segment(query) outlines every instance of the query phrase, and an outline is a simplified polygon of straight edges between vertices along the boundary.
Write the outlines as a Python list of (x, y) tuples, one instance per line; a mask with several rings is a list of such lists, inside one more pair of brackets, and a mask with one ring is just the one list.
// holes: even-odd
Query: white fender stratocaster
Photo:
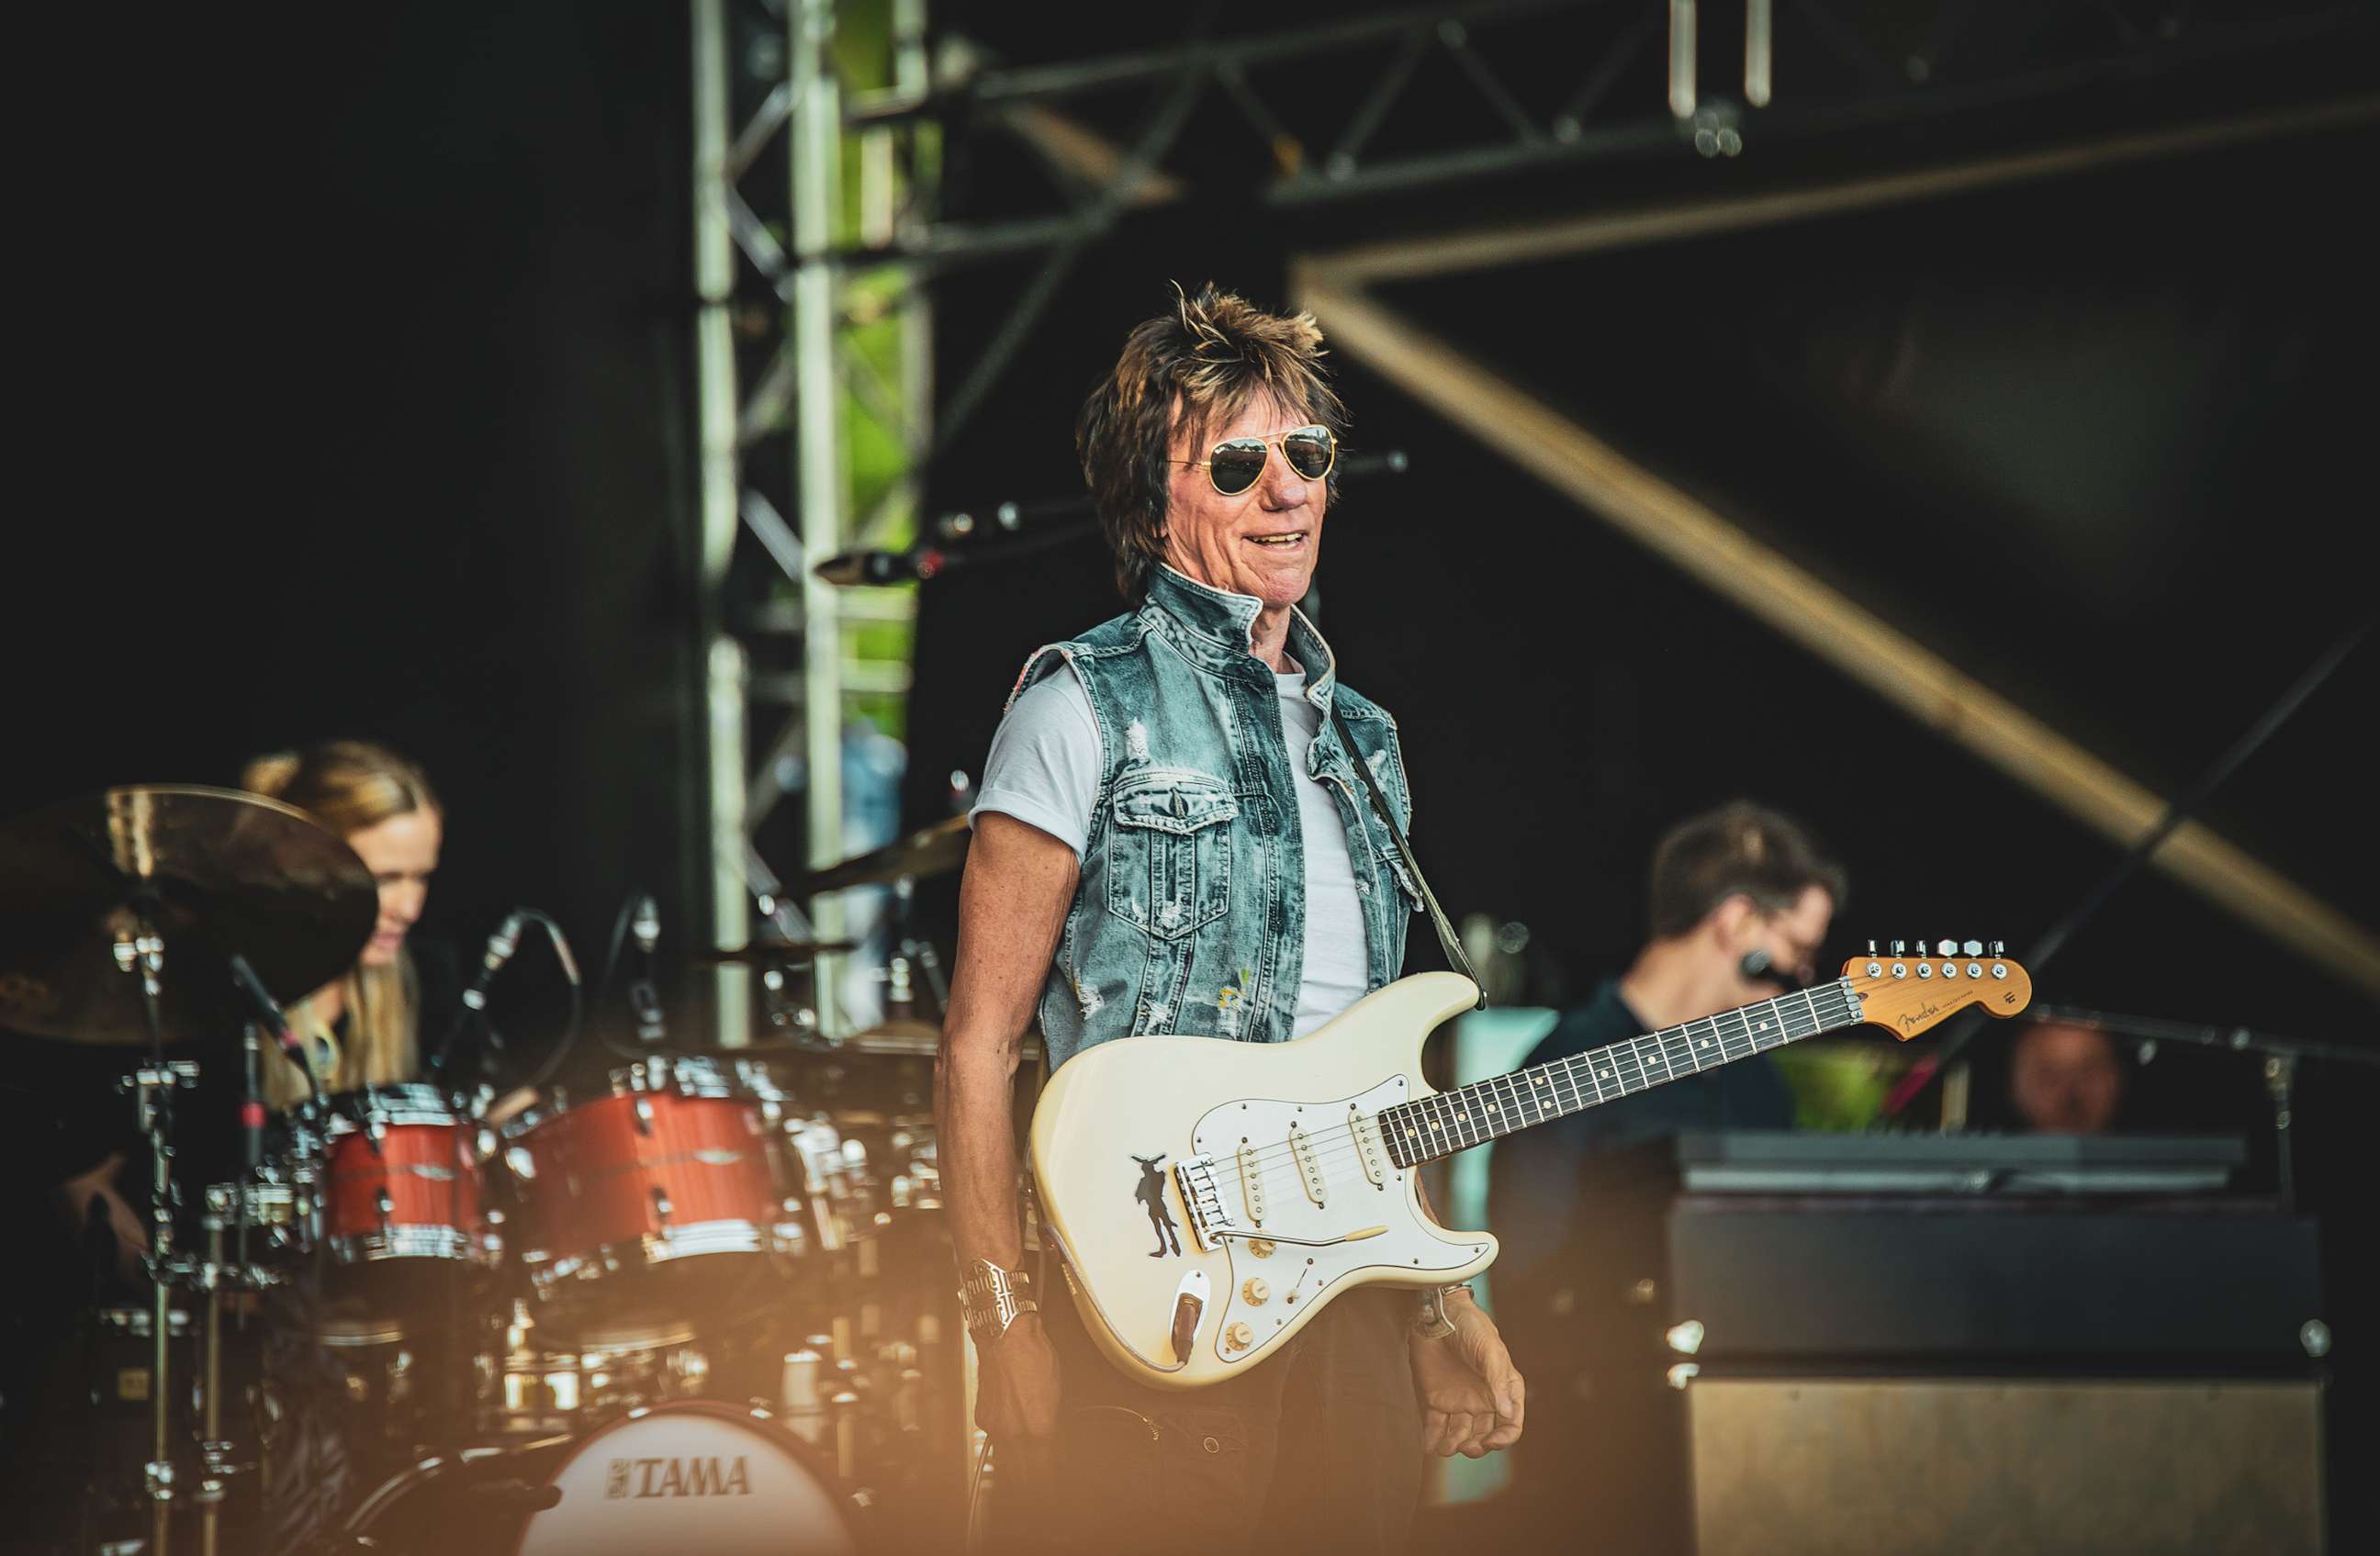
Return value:
[(1120, 1369), (1147, 1383), (1186, 1389), (1214, 1383), (1259, 1363), (1337, 1295), (1371, 1283), (1424, 1287), (1463, 1280), (1488, 1267), (1499, 1249), (1493, 1236), (1444, 1230), (1421, 1211), (1416, 1169), (1426, 1163), (1527, 1127), (1825, 1031), (1868, 1022), (1907, 1040), (1971, 1004), (2004, 1018), (2022, 1011), (2032, 996), (2028, 974), (2001, 955), (1955, 954), (1945, 941), (1931, 957), (1856, 957), (1835, 982), (1440, 1094), (1420, 1080), (1421, 1044), (1439, 1023), (1475, 1004), (1475, 984), (1449, 971), (1409, 976), (1374, 993), (1306, 1038), (1277, 1044), (1245, 1044), (1205, 1037), (1157, 1036), (1113, 1040), (1085, 1050), (1051, 1075), (1032, 1119), (1031, 1152), (1041, 1211), (1092, 1337)]

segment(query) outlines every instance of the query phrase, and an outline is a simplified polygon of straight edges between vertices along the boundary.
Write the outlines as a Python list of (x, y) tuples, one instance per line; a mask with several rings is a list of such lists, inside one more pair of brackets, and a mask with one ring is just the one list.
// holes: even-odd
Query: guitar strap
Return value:
[(1472, 981), (1480, 991), (1476, 1009), (1488, 1007), (1483, 983), (1463, 949), (1453, 928), (1429, 886), (1367, 762), (1364, 758), (1342, 715), (1333, 706), (1330, 715), (1350, 762), (1360, 778), (1377, 813), (1383, 821), (1401, 859), (1419, 892), (1451, 968)]

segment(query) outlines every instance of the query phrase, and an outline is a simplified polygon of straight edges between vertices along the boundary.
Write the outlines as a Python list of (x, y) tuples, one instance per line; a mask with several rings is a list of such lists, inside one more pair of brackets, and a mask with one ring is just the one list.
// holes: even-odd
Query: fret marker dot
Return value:
[(1766, 1030), (1768, 1024), (1765, 1020), (1757, 1024), (1760, 1030)]
[(1704, 1039), (1700, 1041), (1700, 1046), (1707, 1048), (1710, 1044), (1710, 1039)]

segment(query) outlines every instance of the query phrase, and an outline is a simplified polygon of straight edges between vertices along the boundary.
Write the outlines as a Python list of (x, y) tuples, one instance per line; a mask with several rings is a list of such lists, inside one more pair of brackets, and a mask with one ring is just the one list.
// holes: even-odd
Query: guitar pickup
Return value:
[(1366, 1178), (1377, 1188), (1385, 1187), (1386, 1174), (1386, 1149), (1376, 1116), (1351, 1112), (1350, 1128), (1357, 1146), (1360, 1164)]
[(1318, 1155), (1309, 1138), (1304, 1130), (1293, 1126), (1289, 1129), (1289, 1143), (1302, 1178), (1306, 1195), (1318, 1208), (1325, 1206), (1326, 1200), (1325, 1180)]
[(1212, 1157), (1201, 1154), (1175, 1164), (1173, 1171), (1194, 1236), (1202, 1251), (1213, 1251), (1221, 1247), (1223, 1236), (1239, 1229), (1224, 1204), (1216, 1180)]
[(1244, 1140), (1237, 1150), (1237, 1162), (1244, 1202), (1251, 1224), (1261, 1228), (1266, 1213), (1266, 1190), (1257, 1152), (1252, 1144)]

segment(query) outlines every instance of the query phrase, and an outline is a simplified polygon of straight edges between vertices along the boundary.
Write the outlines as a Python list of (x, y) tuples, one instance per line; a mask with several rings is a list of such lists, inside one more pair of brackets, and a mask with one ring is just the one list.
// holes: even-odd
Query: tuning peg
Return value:
[(1895, 958), (1903, 957), (1906, 953), (1906, 941), (1897, 939), (1891, 942), (1891, 953)]
[(1971, 939), (1964, 942), (1961, 949), (1962, 955), (1971, 958), (1980, 956), (1984, 948), (1980, 941)]
[(1935, 955), (1947, 957), (1958, 954), (1958, 941), (1949, 938), (1945, 938), (1936, 941)]
[(1877, 942), (1872, 938), (1867, 941), (1867, 954), (1872, 957), (1876, 954)]
[(1989, 943), (1989, 954), (1996, 959), (2005, 957), (2005, 948), (2004, 942), (1996, 940)]

